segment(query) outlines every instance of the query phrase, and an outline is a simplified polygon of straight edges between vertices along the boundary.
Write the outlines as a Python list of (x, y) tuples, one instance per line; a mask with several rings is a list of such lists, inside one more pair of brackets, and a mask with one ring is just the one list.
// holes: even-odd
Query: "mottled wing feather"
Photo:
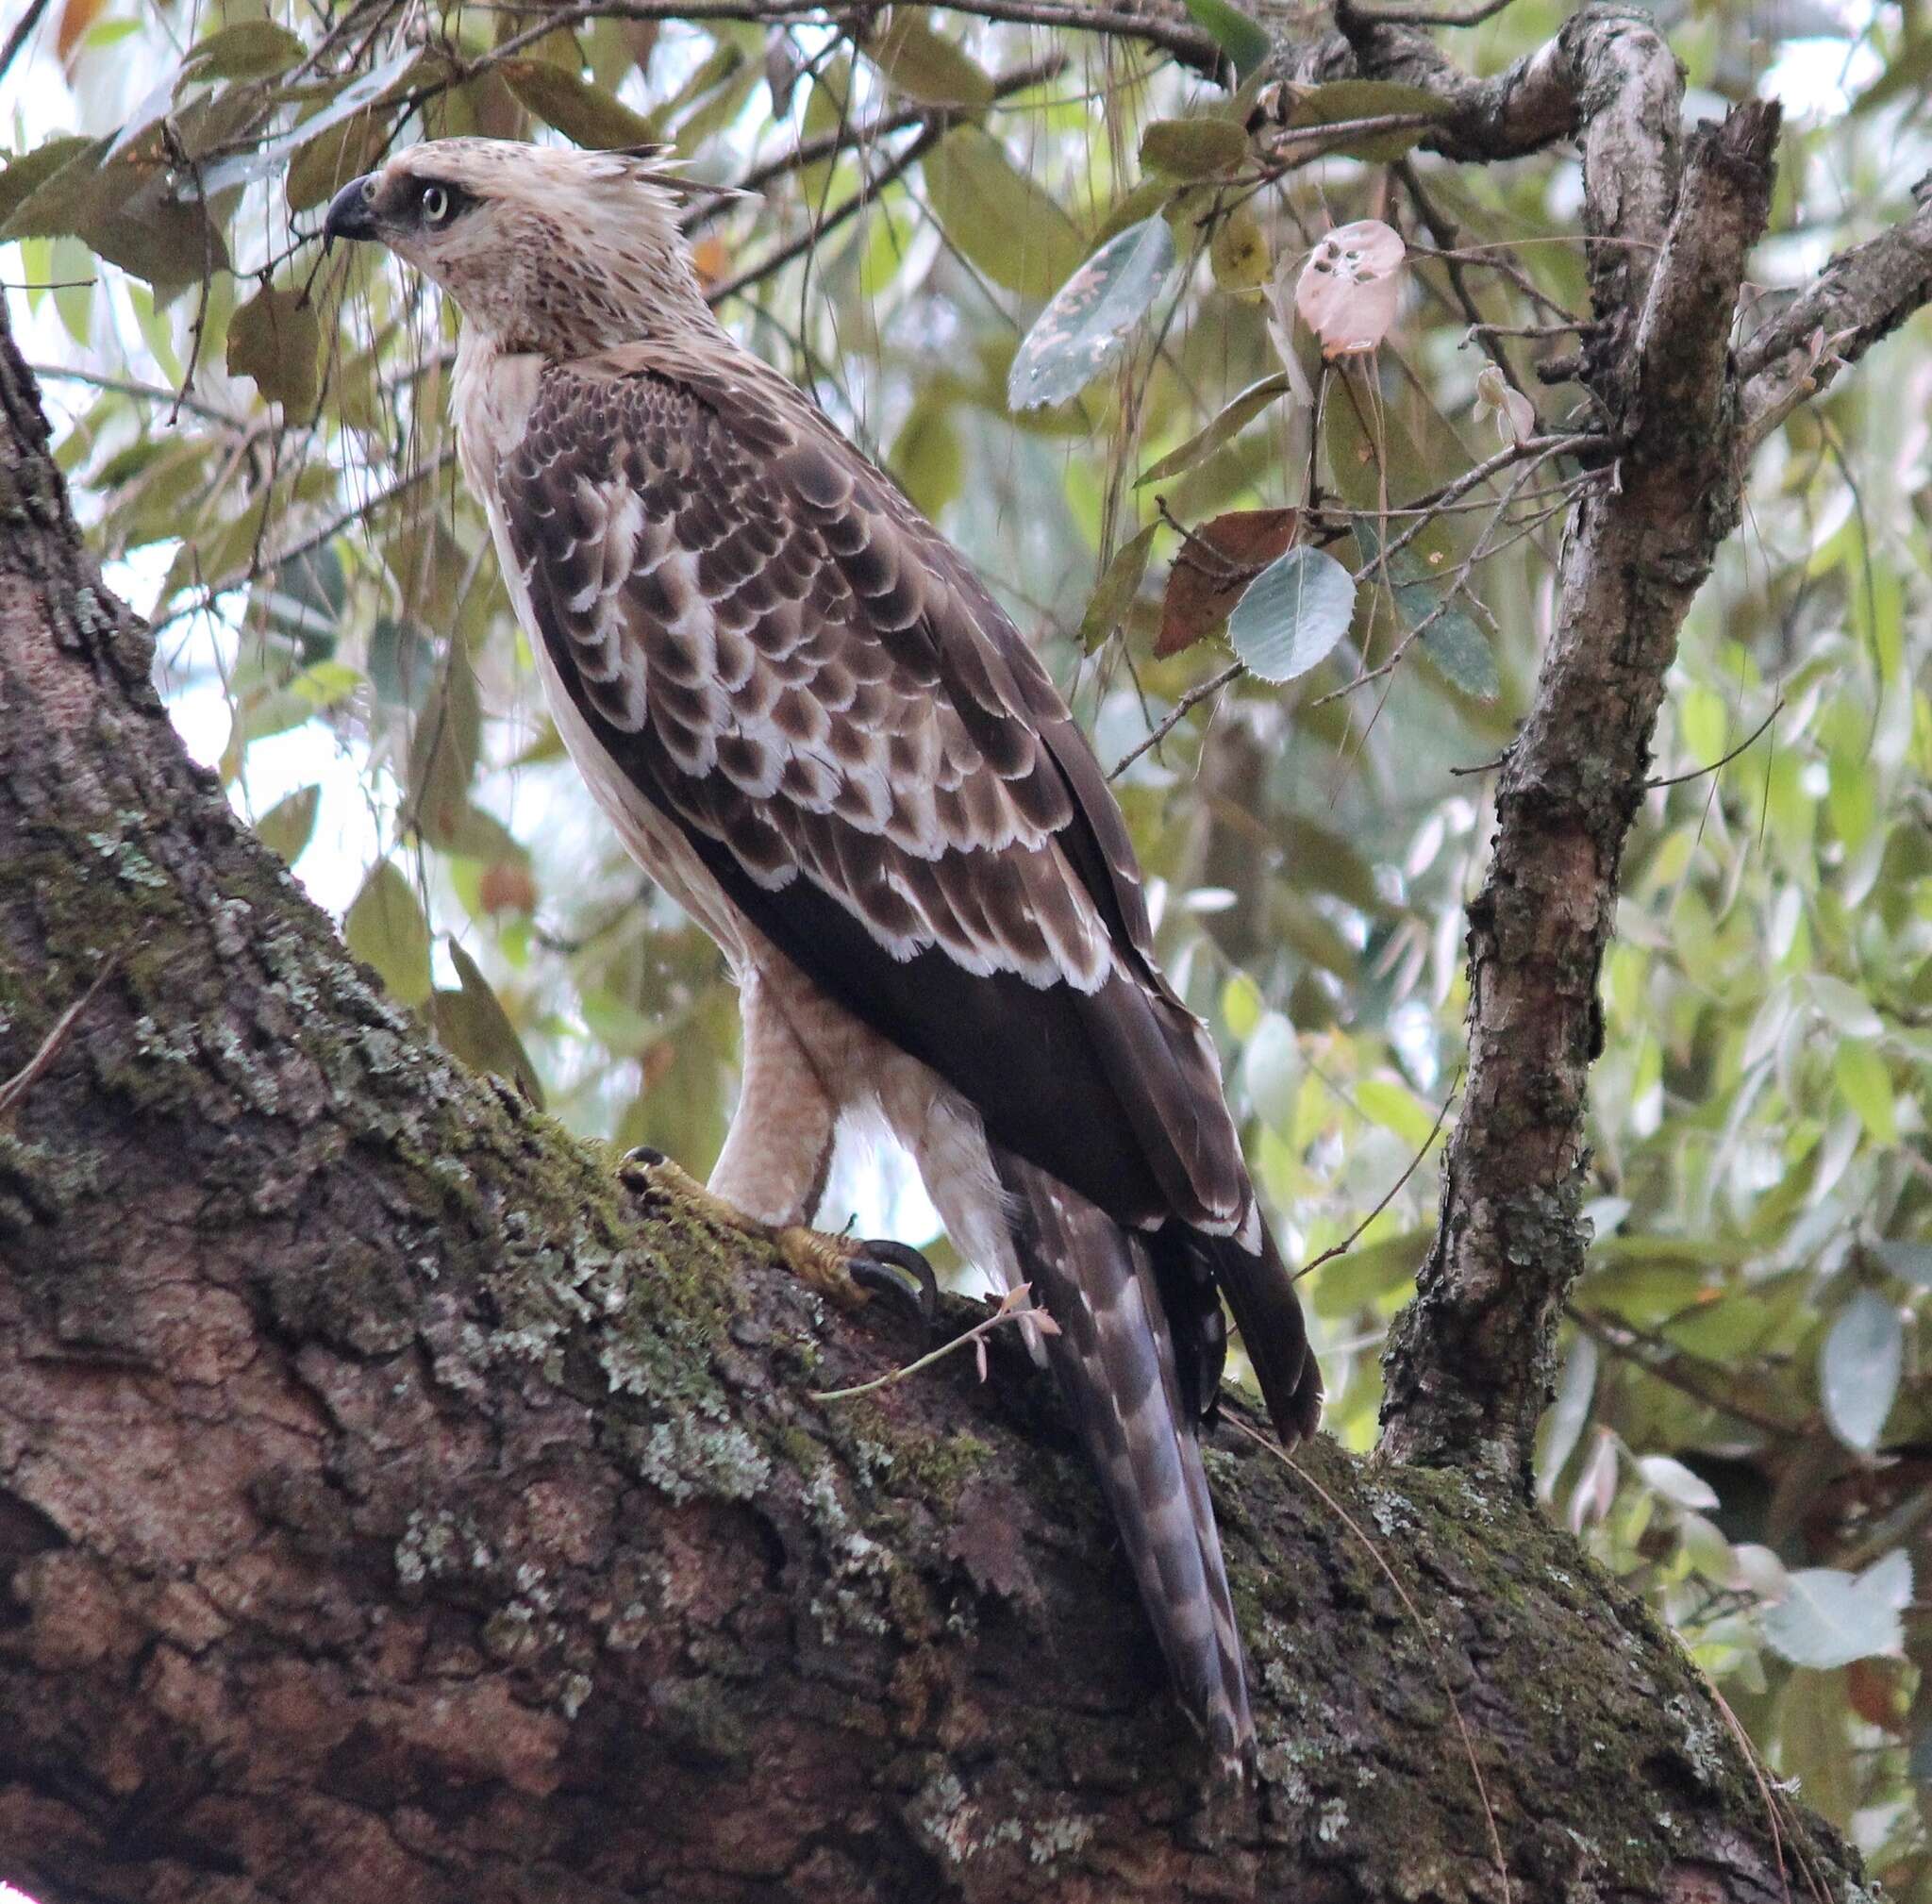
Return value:
[[(981, 1111), (992, 1138), (1130, 1225), (1180, 1221), (1223, 1233), (1243, 1226), (1253, 1202), (1210, 1044), (1158, 974), (1131, 847), (1098, 767), (1040, 663), (958, 554), (781, 378), (742, 358), (654, 343), (543, 372), (524, 441), (501, 469), (500, 508), (542, 642), (600, 745), (647, 800), (675, 822), (733, 903), (828, 994), (942, 1076)], [(1310, 1376), (1291, 1289), (1282, 1282), (1294, 1328), (1277, 1344), (1251, 1344), (1278, 1421), (1299, 1418)]]

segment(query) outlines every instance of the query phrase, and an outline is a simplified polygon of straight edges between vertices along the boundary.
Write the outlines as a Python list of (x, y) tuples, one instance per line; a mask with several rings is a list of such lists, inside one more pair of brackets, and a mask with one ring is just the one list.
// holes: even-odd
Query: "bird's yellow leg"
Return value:
[(640, 1201), (675, 1204), (713, 1227), (745, 1235), (770, 1246), (804, 1283), (841, 1308), (855, 1309), (878, 1293), (914, 1308), (923, 1325), (931, 1325), (937, 1303), (937, 1278), (922, 1253), (896, 1242), (859, 1239), (798, 1225), (772, 1225), (746, 1213), (696, 1180), (678, 1164), (656, 1149), (641, 1147), (627, 1152), (619, 1164), (619, 1180)]

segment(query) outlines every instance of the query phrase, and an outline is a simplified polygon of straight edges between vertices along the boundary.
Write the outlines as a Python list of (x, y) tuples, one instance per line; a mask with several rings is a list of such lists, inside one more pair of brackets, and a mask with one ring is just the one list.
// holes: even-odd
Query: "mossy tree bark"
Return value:
[(1208, 1792), (1085, 1468), (1024, 1358), (979, 1387), (966, 1359), (858, 1402), (810, 1398), (901, 1359), (905, 1342), (835, 1315), (741, 1245), (629, 1208), (600, 1160), (504, 1089), (462, 1072), (390, 1004), (179, 746), (149, 686), (145, 638), (81, 549), (25, 367), (0, 332), (0, 1072), (10, 1078), (0, 1146), (0, 1873), (44, 1900), (683, 1899), (1687, 1898), (1856, 1895), (1846, 1850), (1758, 1781), (1682, 1652), (1494, 1467), (1375, 1469), (1320, 1444), (1292, 1471), (1225, 1427), (1208, 1456), (1257, 1684), (1262, 1774), (1254, 1793)]

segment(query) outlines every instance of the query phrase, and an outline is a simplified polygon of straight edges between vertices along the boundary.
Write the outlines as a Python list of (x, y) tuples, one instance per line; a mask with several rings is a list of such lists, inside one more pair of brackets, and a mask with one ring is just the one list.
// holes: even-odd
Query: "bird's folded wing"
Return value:
[(996, 1139), (1129, 1222), (1240, 1223), (1250, 1196), (1210, 1046), (1153, 967), (1145, 910), (1122, 819), (1051, 681), (976, 576), (888, 481), (779, 378), (746, 361), (642, 344), (543, 374), (523, 442), (501, 464), (499, 508), (542, 642), (599, 747), (653, 805), (672, 818), (748, 919), (832, 996), (936, 1070), (980, 1109)]

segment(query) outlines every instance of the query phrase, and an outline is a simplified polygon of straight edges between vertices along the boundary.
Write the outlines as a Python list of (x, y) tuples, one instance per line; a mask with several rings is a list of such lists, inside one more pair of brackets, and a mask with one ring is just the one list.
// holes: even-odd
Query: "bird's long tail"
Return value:
[(1046, 1174), (1007, 1152), (994, 1150), (993, 1166), (1010, 1200), (1013, 1238), (1022, 1271), (1061, 1331), (1048, 1341), (1048, 1357), (1097, 1473), (1178, 1695), (1224, 1772), (1236, 1774), (1252, 1763), (1254, 1738), (1242, 1651), (1191, 1411), (1177, 1373), (1174, 1343), (1146, 1241)]

